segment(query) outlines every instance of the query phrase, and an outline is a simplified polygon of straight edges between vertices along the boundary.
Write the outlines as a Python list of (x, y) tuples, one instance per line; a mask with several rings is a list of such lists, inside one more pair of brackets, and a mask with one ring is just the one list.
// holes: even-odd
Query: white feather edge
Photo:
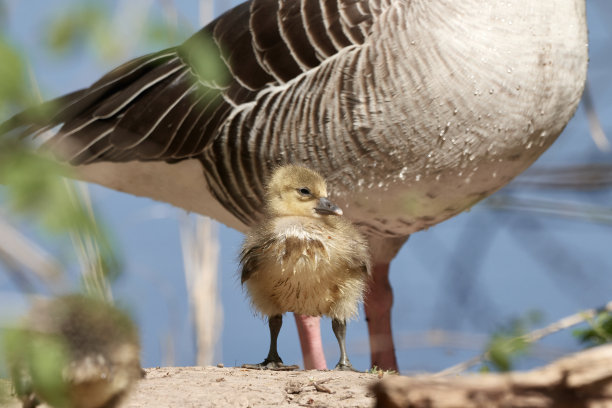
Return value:
[(186, 210), (208, 216), (230, 227), (245, 233), (247, 227), (239, 221), (214, 198), (209, 189), (204, 174), (204, 170), (201, 162), (195, 158), (172, 164), (157, 161), (153, 162), (141, 162), (135, 161), (123, 163), (115, 163), (105, 162), (76, 166), (76, 177), (84, 181), (91, 182), (119, 191), (168, 203)]

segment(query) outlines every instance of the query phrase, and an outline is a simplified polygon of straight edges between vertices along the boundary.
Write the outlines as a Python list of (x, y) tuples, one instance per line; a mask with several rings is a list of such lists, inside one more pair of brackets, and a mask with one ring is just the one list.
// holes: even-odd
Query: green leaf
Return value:
[(182, 48), (189, 63), (199, 80), (206, 83), (213, 83), (222, 86), (226, 86), (230, 78), (230, 74), (227, 67), (221, 58), (221, 51), (213, 39), (206, 32), (200, 32), (185, 42)]
[(524, 337), (528, 327), (542, 320), (541, 313), (530, 311), (522, 318), (516, 318), (511, 320), (494, 333), (487, 345), (486, 351), (490, 365), (485, 366), (487, 370), (493, 370), (505, 372), (512, 370), (515, 360), (521, 356), (527, 354), (531, 345)]
[(608, 312), (602, 312), (593, 319), (587, 321), (590, 327), (586, 329), (577, 329), (573, 331), (573, 334), (579, 341), (587, 346), (596, 346), (612, 342), (612, 313)]
[(529, 344), (521, 337), (502, 335), (498, 334), (493, 336), (488, 346), (488, 352), (490, 361), (496, 370), (504, 372), (509, 371), (513, 368), (513, 361), (518, 357), (525, 354), (527, 352)]

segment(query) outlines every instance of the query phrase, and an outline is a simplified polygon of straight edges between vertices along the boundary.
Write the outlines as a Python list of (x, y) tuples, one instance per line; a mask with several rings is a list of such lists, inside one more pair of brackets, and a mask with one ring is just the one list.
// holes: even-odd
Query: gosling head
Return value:
[(324, 178), (314, 171), (304, 167), (293, 165), (279, 167), (274, 171), (267, 187), (267, 209), (270, 214), (276, 216), (302, 216), (319, 218), (329, 216), (342, 216), (342, 210), (327, 198), (327, 187)]

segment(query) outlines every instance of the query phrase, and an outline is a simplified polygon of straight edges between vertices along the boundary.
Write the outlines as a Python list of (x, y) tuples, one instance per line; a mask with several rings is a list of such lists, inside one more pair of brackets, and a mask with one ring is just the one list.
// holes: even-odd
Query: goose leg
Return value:
[(342, 320), (334, 318), (332, 320), (332, 328), (338, 342), (340, 350), (340, 356), (339, 361), (335, 367), (335, 370), (350, 371), (357, 371), (353, 367), (348, 358), (346, 351), (345, 341), (346, 331), (346, 320)]
[(304, 367), (307, 370), (315, 369), (319, 370), (323, 370), (327, 369), (327, 366), (321, 340), (320, 321), (320, 317), (316, 317), (296, 314), (294, 314), (300, 340), (303, 357)]
[(246, 364), (242, 365), (242, 368), (255, 369), (289, 370), (295, 370), (299, 368), (297, 365), (292, 365), (288, 366), (283, 364), (282, 360), (279, 355), (277, 349), (277, 341), (280, 330), (282, 326), (282, 315), (269, 316), (268, 322), (270, 333), (270, 345), (268, 355), (262, 363), (258, 364)]
[[(393, 295), (388, 276), (390, 262), (409, 237), (378, 239), (370, 237), (369, 241), (373, 260), (372, 279), (366, 292), (364, 305), (369, 334), (372, 366), (376, 366), (385, 370), (398, 370), (391, 327), (391, 309), (393, 301)], [(315, 317), (295, 315), (304, 359), (305, 369), (326, 369), (325, 357), (323, 353), (321, 342), (319, 318)]]
[(372, 269), (372, 278), (365, 299), (364, 306), (369, 333), (371, 360), (372, 367), (375, 366), (384, 370), (391, 370), (398, 371), (398, 367), (394, 347), (391, 325), (391, 309), (393, 301), (393, 295), (391, 286), (388, 279), (389, 267), (389, 263), (378, 264), (374, 265)]
[(371, 364), (385, 370), (393, 370), (398, 371), (391, 328), (391, 309), (393, 302), (393, 294), (389, 279), (389, 265), (391, 261), (397, 254), (409, 236), (388, 238), (373, 237), (368, 237), (372, 259), (372, 277), (365, 295), (364, 306), (369, 333), (371, 358)]

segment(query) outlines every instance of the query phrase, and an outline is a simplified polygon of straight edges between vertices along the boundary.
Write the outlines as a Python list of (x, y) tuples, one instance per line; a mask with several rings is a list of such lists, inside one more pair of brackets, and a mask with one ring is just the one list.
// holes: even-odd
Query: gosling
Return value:
[(367, 242), (352, 224), (342, 216), (342, 210), (328, 199), (326, 181), (316, 172), (304, 167), (288, 165), (276, 169), (267, 185), (265, 219), (253, 228), (246, 238), (240, 255), (241, 273), (241, 283), (245, 285), (253, 306), (257, 311), (268, 318), (271, 339), (267, 358), (260, 364), (244, 364), (244, 368), (264, 368), (280, 370), (295, 369), (299, 367), (284, 365), (277, 351), (277, 340), (282, 324), (282, 315), (287, 312), (313, 316), (329, 316), (332, 320), (332, 328), (340, 347), (340, 357), (336, 370), (354, 370), (348, 358), (345, 345), (346, 320), (356, 315), (370, 274), (370, 263)]
[(12, 331), (6, 342), (6, 352), (16, 393), (22, 401), (24, 408), (32, 408), (42, 403), (54, 407), (89, 408), (115, 408), (137, 380), (142, 377), (139, 340), (136, 328), (126, 315), (106, 302), (77, 295), (67, 295), (35, 303), (25, 320), (22, 328)]

